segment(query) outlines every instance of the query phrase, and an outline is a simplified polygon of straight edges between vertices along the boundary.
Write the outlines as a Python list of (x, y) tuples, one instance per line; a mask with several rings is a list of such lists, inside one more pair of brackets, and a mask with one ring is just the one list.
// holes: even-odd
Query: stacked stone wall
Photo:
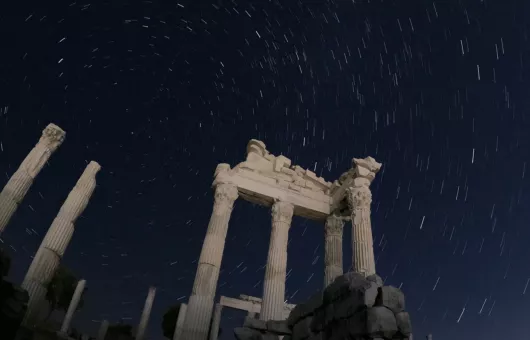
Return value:
[(365, 278), (361, 275), (356, 273), (348, 273), (338, 277), (323, 291), (316, 294), (305, 303), (296, 306), (285, 321), (262, 321), (247, 318), (243, 327), (234, 329), (237, 340), (268, 340), (279, 339), (282, 335), (284, 340), (340, 340), (344, 339), (363, 340), (367, 339), (386, 340), (409, 340), (411, 336), (411, 325), (409, 315), (405, 310), (405, 302), (403, 293), (397, 288), (390, 286), (384, 286), (380, 276), (374, 275)]

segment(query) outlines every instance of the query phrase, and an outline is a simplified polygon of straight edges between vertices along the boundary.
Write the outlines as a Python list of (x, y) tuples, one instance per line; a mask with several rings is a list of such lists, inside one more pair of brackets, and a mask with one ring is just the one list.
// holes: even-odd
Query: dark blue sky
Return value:
[[(166, 308), (190, 294), (198, 257), (212, 207), (211, 181), (217, 162), (237, 163), (244, 159), (246, 143), (252, 138), (262, 139), (273, 154), (282, 154), (331, 181), (349, 168), (352, 157), (372, 156), (384, 164), (372, 186), (374, 195), (372, 219), (379, 275), (405, 291), (416, 337), (431, 332), (440, 340), (520, 338), (530, 332), (530, 292), (524, 293), (530, 274), (528, 266), (529, 176), (528, 69), (528, 5), (523, 1), (341, 1), (92, 1), (3, 1), (0, 5), (0, 185), (4, 184), (39, 138), (41, 130), (52, 121), (67, 131), (66, 141), (43, 170), (1, 239), (15, 260), (11, 278), (20, 283), (45, 232), (89, 160), (97, 160), (102, 166), (95, 194), (79, 223), (63, 262), (87, 281), (86, 304), (73, 323), (79, 329), (95, 333), (100, 319), (137, 323), (149, 285), (159, 287), (148, 333), (155, 339), (161, 339), (160, 322)], [(235, 297), (241, 294), (260, 296), (270, 230), (270, 211), (238, 200), (233, 213), (226, 244), (218, 294)], [(290, 234), (287, 295), (291, 303), (301, 302), (323, 285), (323, 224), (294, 218)], [(224, 339), (232, 339), (231, 327), (241, 325), (241, 313), (226, 311), (223, 319)], [(345, 268), (351, 265), (350, 224), (344, 235)]]

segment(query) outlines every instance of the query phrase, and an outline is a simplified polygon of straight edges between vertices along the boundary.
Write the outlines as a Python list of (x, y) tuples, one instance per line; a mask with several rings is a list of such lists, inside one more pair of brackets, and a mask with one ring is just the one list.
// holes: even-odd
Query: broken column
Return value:
[(223, 306), (219, 303), (217, 303), (214, 310), (212, 322), (211, 326), (209, 339), (212, 340), (217, 340), (218, 337), (221, 318)]
[(39, 141), (22, 162), (18, 169), (11, 177), (3, 189), (0, 193), (0, 234), (2, 233), (39, 173), (50, 157), (64, 141), (65, 133), (61, 128), (53, 124), (49, 124), (43, 131)]
[(78, 307), (80, 301), (85, 289), (86, 280), (80, 280), (77, 285), (73, 295), (62, 325), (61, 330), (60, 328), (60, 333), (64, 334), (68, 334), (69, 327), (74, 314)]
[(179, 313), (176, 321), (175, 332), (174, 330), (173, 340), (180, 340), (182, 335), (183, 327), (187, 310), (187, 304), (183, 303), (180, 306)]
[(96, 340), (105, 340), (106, 335), (108, 330), (109, 324), (110, 323), (106, 320), (103, 320), (98, 331), (98, 334)]
[(327, 218), (325, 226), (325, 266), (324, 289), (337, 277), (343, 274), (343, 248), (342, 250), (343, 234), (344, 218), (336, 215), (332, 215)]
[(352, 225), (353, 271), (364, 275), (365, 277), (376, 273), (374, 256), (372, 231), (371, 224), (371, 208), (372, 196), (370, 188), (370, 184), (381, 167), (381, 164), (376, 162), (371, 156), (364, 159), (353, 159), (355, 170), (355, 177), (353, 181), (353, 185), (347, 189), (347, 197), (351, 212)]
[(27, 312), (23, 324), (25, 326), (33, 326), (37, 321), (41, 305), (44, 302), (48, 284), (52, 279), (57, 269), (71, 239), (75, 228), (75, 223), (78, 217), (83, 213), (96, 186), (96, 175), (102, 167), (96, 162), (92, 161), (88, 165), (73, 189), (68, 196), (45, 236), (38, 250), (22, 283), (22, 287), (28, 291), (29, 297)]
[(156, 293), (156, 287), (150, 287), (144, 306), (141, 316), (138, 328), (135, 339), (138, 340), (143, 340), (146, 331), (150, 316), (154, 300)]
[(294, 209), (293, 205), (285, 202), (277, 201), (272, 208), (272, 229), (269, 248), (265, 276), (263, 287), (263, 299), (259, 320), (283, 320), (287, 259), (287, 254), (288, 236)]
[[(238, 191), (237, 187), (231, 184), (217, 184), (215, 191), (215, 197), (213, 210), (201, 252), (191, 296), (189, 298), (182, 338), (186, 340), (207, 340), (210, 323), (222, 257), (224, 249), (228, 225), (235, 200), (238, 196)], [(216, 174), (229, 168), (228, 164), (219, 164), (216, 170)]]

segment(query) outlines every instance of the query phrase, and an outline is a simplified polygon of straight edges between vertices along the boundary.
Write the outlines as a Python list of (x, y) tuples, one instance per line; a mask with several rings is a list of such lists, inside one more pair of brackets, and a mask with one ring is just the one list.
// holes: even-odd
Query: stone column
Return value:
[(135, 340), (143, 340), (147, 327), (151, 312), (151, 311), (156, 293), (156, 287), (150, 287), (147, 297), (145, 301), (144, 308), (142, 312), (136, 335)]
[(73, 315), (77, 309), (79, 303), (83, 293), (84, 293), (86, 282), (86, 280), (80, 280), (77, 285), (73, 295), (68, 309), (66, 314), (61, 328), (60, 333), (67, 335)]
[(189, 299), (183, 333), (183, 339), (188, 340), (207, 340), (208, 334), (221, 263), (229, 221), (235, 200), (238, 196), (238, 190), (233, 184), (218, 184), (215, 190), (215, 198), (213, 210), (204, 241), (200, 256), (194, 283), (191, 295)]
[(43, 131), (39, 141), (22, 162), (18, 169), (11, 177), (3, 189), (0, 193), (0, 233), (1, 235), (7, 225), (39, 173), (50, 157), (62, 143), (65, 137), (65, 132), (60, 128), (53, 124), (49, 124)]
[(343, 274), (343, 251), (342, 247), (343, 239), (343, 233), (344, 219), (341, 217), (336, 215), (332, 215), (327, 218), (325, 226), (325, 267), (324, 288), (334, 281), (335, 278)]
[(106, 334), (109, 326), (109, 322), (107, 320), (103, 320), (98, 331), (98, 334), (96, 340), (105, 340)]
[(22, 284), (22, 287), (28, 291), (29, 297), (28, 307), (25, 318), (23, 322), (24, 327), (33, 326), (37, 320), (41, 304), (45, 301), (46, 290), (56, 271), (74, 232), (76, 219), (83, 213), (96, 186), (96, 175), (101, 168), (99, 164), (92, 161), (87, 167), (61, 207), (59, 212), (45, 236), (27, 272)]
[(215, 306), (212, 322), (210, 331), (210, 335), (209, 339), (212, 340), (217, 340), (218, 336), (221, 318), (222, 310), (223, 306), (219, 303), (218, 302)]
[(184, 323), (187, 310), (187, 304), (182, 303), (180, 307), (179, 312), (176, 323), (176, 325), (174, 333), (173, 340), (180, 340), (181, 338)]
[(289, 203), (279, 201), (274, 203), (272, 210), (272, 229), (270, 241), (264, 282), (263, 287), (263, 298), (259, 320), (282, 320), (284, 307), (285, 295), (285, 287), (287, 260), (287, 253), (288, 235), (293, 213), (293, 205)]
[(352, 265), (355, 272), (368, 276), (376, 273), (374, 256), (372, 231), (371, 224), (371, 209), (372, 195), (369, 187), (374, 178), (376, 173), (380, 170), (381, 164), (376, 162), (371, 156), (364, 159), (353, 159), (355, 170), (355, 177), (353, 182), (353, 186), (347, 189), (347, 196), (352, 215), (352, 236), (353, 258)]

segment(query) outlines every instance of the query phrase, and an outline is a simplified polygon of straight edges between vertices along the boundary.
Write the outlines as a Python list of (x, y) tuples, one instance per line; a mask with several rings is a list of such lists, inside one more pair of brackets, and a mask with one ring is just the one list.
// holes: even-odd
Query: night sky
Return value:
[[(372, 1), (365, 0), (233, 1), (58, 1), (0, 1), (0, 186), (4, 185), (36, 142), (47, 123), (54, 122), (68, 132), (65, 141), (44, 168), (1, 238), (15, 262), (9, 279), (20, 283), (48, 227), (88, 162), (93, 159), (102, 165), (97, 189), (76, 230), (63, 262), (88, 284), (85, 307), (75, 316), (74, 327), (94, 335), (102, 318), (137, 325), (149, 285), (159, 287), (148, 331), (151, 339), (162, 339), (160, 324), (164, 312), (172, 303), (187, 301), (213, 203), (212, 178), (217, 163), (236, 164), (244, 160), (248, 139), (262, 139), (273, 154), (283, 154), (331, 182), (351, 167), (351, 158), (372, 156), (384, 165), (373, 184), (372, 220), (378, 273), (390, 284), (403, 287), (417, 339), (431, 332), (435, 339), (519, 339), (530, 333), (529, 249), (530, 163), (529, 89), (529, 9), (524, 0)], [(271, 227), (269, 209), (237, 200), (229, 228), (217, 294), (233, 297), (244, 294), (260, 297)], [(287, 300), (298, 304), (323, 287), (324, 224), (295, 217), (289, 234)], [(225, 309), (223, 316), (224, 339), (233, 339), (232, 328), (242, 324), (245, 313)], [(348, 222), (344, 235), (344, 267), (351, 266), (351, 226)]]

